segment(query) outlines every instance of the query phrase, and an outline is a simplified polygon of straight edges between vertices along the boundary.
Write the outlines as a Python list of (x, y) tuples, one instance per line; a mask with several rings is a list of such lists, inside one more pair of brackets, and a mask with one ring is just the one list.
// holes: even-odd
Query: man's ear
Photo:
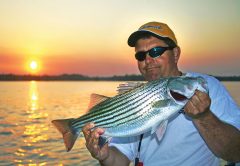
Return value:
[(173, 49), (175, 63), (178, 63), (179, 57), (180, 59), (181, 50), (179, 46), (178, 46)]

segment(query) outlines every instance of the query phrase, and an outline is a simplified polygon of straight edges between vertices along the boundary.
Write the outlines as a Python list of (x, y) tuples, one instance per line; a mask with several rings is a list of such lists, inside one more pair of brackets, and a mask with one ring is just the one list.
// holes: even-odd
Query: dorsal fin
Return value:
[(144, 84), (144, 82), (128, 82), (120, 84), (119, 85), (117, 88), (118, 94), (121, 94), (131, 90), (140, 86)]
[(109, 98), (111, 98), (106, 96), (93, 93), (92, 95), (91, 93), (90, 100), (88, 107), (88, 111), (89, 110), (96, 105), (104, 101)]

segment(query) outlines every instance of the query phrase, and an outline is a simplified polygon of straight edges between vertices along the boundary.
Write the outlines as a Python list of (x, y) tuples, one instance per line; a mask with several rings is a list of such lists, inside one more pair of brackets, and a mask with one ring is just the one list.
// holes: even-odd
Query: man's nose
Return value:
[(153, 60), (153, 59), (149, 54), (148, 52), (146, 55), (145, 63), (147, 63), (147, 64), (152, 62)]

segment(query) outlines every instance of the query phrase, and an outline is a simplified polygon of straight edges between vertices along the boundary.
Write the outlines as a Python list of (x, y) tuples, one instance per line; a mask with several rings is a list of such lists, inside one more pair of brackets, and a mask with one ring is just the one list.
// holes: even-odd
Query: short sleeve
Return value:
[(209, 95), (211, 99), (211, 103), (210, 110), (221, 120), (227, 123), (232, 125), (237, 128), (240, 129), (240, 111), (239, 107), (235, 101), (233, 99), (226, 88), (225, 87), (220, 81), (213, 77), (208, 75), (197, 73), (196, 73), (190, 72), (192, 73), (187, 73), (188, 76), (194, 76), (192, 77), (202, 76), (207, 82), (209, 91)]
[(240, 129), (240, 111), (239, 107), (235, 101), (233, 99), (225, 87), (217, 80), (214, 80), (209, 82), (209, 86), (212, 87), (214, 83), (214, 88), (211, 88), (210, 92), (211, 102), (211, 108), (210, 108), (215, 115), (221, 120), (234, 126), (239, 129)]

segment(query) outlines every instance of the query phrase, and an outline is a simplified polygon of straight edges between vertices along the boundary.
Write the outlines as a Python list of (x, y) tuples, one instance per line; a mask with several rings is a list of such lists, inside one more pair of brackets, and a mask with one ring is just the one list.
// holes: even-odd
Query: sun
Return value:
[(36, 60), (30, 60), (29, 62), (28, 60), (27, 71), (33, 74), (35, 74), (39, 72), (40, 68), (40, 62)]
[(34, 70), (38, 69), (38, 63), (35, 61), (31, 61), (30, 63), (30, 67), (33, 71)]

